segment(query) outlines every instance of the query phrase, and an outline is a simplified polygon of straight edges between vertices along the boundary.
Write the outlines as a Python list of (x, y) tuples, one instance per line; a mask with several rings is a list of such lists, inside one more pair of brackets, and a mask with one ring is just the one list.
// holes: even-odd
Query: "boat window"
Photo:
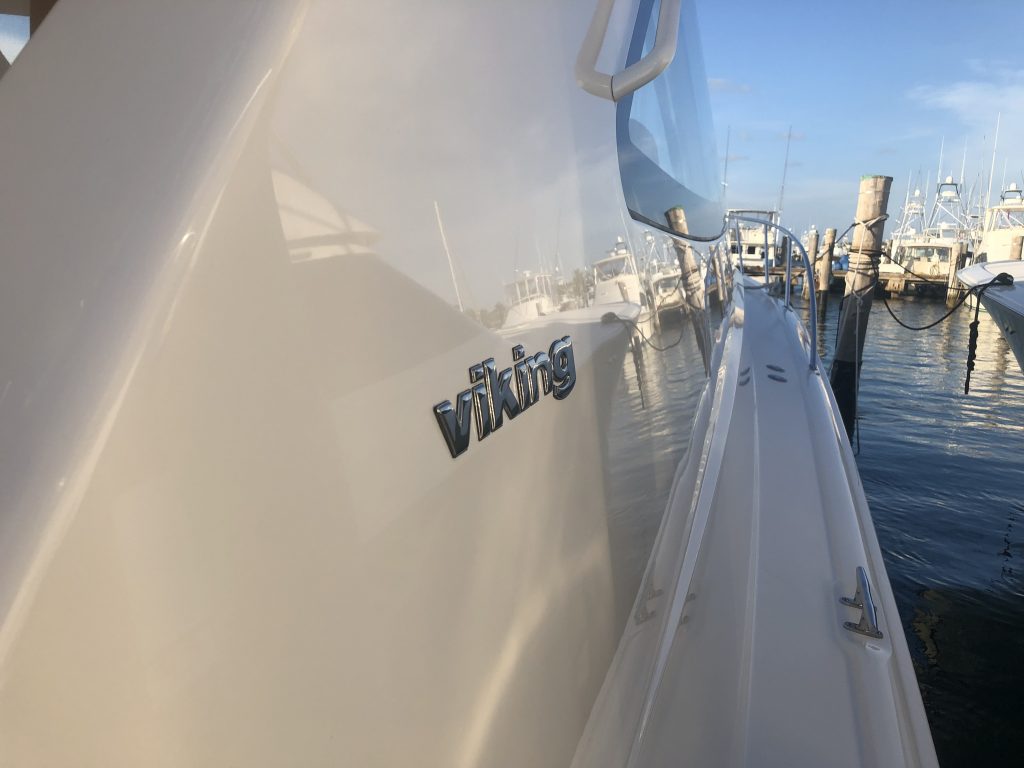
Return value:
[(628, 267), (628, 260), (624, 257), (618, 258), (608, 259), (595, 264), (595, 269), (598, 279), (605, 280), (614, 278), (624, 274), (632, 274)]
[(994, 230), (1017, 228), (1024, 226), (1024, 211), (1018, 212), (1012, 212), (1004, 210), (997, 210), (989, 229)]
[[(617, 108), (617, 138), (622, 184), (628, 208), (634, 217), (662, 226), (667, 226), (666, 211), (677, 206), (684, 210), (688, 233), (700, 236), (712, 236), (720, 233), (722, 221), (716, 151), (714, 145), (710, 106), (693, 1), (683, 0), (678, 45), (675, 59), (659, 77), (621, 100)], [(637, 61), (652, 48), (656, 34), (659, 0), (640, 0), (636, 24), (627, 57), (627, 66)]]

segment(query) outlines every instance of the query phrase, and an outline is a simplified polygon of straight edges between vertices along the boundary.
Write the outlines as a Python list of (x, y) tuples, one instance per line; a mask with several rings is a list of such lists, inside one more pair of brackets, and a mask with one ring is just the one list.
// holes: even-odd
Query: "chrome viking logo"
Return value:
[(478, 440), (482, 440), (502, 426), (506, 415), (511, 420), (536, 403), (542, 395), (552, 394), (556, 400), (565, 399), (572, 392), (576, 377), (571, 337), (566, 336), (553, 342), (547, 353), (541, 351), (527, 358), (522, 345), (513, 346), (513, 366), (499, 372), (492, 357), (468, 368), (471, 387), (458, 394), (454, 405), (448, 399), (434, 406), (433, 411), (452, 457), (456, 458), (469, 448), (471, 413), (475, 414)]

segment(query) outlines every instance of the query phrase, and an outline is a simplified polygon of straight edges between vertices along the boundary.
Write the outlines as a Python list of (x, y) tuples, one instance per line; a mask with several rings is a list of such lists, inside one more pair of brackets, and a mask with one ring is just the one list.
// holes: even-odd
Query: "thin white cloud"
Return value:
[(944, 86), (920, 86), (911, 90), (910, 98), (924, 106), (952, 112), (964, 125), (974, 128), (990, 129), (994, 127), (996, 115), (1002, 112), (1004, 124), (1019, 123), (1019, 118), (1024, 115), (1024, 74), (1018, 82), (1001, 82), (963, 81)]
[(723, 78), (708, 78), (708, 86), (710, 91), (721, 93), (749, 93), (753, 90), (748, 84), (740, 83)]
[[(1005, 165), (1007, 180), (1016, 179), (1024, 168), (1024, 71), (999, 62), (985, 62), (968, 61), (967, 73), (970, 78), (943, 85), (923, 85), (909, 90), (908, 98), (922, 107), (947, 113), (963, 127), (967, 150), (968, 178), (979, 176), (986, 177), (990, 170), (994, 171), (994, 179), (984, 182), (983, 191), (991, 184), (993, 199), (997, 199)], [(946, 134), (946, 157), (943, 172), (959, 172), (964, 139), (956, 140)], [(998, 146), (994, 168), (991, 161), (997, 118), (999, 122)]]

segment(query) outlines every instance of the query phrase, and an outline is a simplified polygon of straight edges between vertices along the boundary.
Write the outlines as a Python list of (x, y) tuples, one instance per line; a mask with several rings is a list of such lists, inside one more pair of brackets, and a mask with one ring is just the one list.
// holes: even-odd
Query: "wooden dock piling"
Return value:
[[(685, 295), (685, 310), (693, 327), (706, 372), (709, 370), (709, 352), (710, 340), (705, 306), (704, 287), (696, 259), (689, 244), (678, 238), (672, 238), (673, 246), (682, 272), (681, 279)], [(676, 207), (666, 212), (666, 218), (672, 230), (686, 234), (688, 230), (684, 208)]]
[(1022, 259), (1022, 248), (1024, 248), (1024, 236), (1018, 236), (1013, 237), (1011, 244), (1009, 259), (1019, 261)]
[(880, 256), (885, 217), (892, 178), (887, 176), (866, 176), (861, 178), (856, 213), (856, 222), (846, 278), (846, 287), (839, 323), (836, 347), (830, 372), (830, 381), (849, 439), (853, 434), (857, 410), (857, 395), (865, 341)]
[(807, 300), (810, 296), (810, 291), (815, 289), (814, 283), (818, 254), (819, 234), (816, 229), (811, 229), (808, 234), (807, 253), (812, 266), (812, 273), (804, 275), (802, 291), (802, 297)]
[(817, 305), (820, 317), (824, 318), (826, 313), (830, 286), (832, 278), (832, 265), (837, 232), (836, 228), (827, 228), (824, 237), (821, 258), (816, 260), (817, 298)]
[(947, 283), (946, 300), (946, 306), (953, 306), (959, 299), (962, 294), (956, 274), (958, 270), (962, 268), (966, 261), (968, 250), (968, 244), (965, 242), (958, 242), (950, 257)]

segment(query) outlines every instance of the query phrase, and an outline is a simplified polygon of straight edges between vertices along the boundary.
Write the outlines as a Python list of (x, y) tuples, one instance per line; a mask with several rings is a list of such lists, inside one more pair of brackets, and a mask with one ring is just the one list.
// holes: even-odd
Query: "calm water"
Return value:
[[(966, 307), (935, 329), (915, 333), (898, 326), (877, 299), (870, 318), (861, 386), (859, 467), (912, 655), (941, 763), (945, 766), (1022, 764), (1024, 756), (1024, 491), (1024, 377), (994, 324), (982, 311), (978, 355), (969, 396), (962, 394), (970, 314)], [(667, 496), (674, 470), (689, 440), (689, 423), (704, 378), (693, 364), (698, 352), (689, 332), (680, 345), (665, 353), (646, 352), (642, 367), (647, 408), (642, 410), (632, 363), (626, 365), (626, 392), (613, 419), (613, 431), (643, 432), (651, 453), (619, 457), (618, 471), (631, 476), (615, 486), (633, 488), (642, 476), (650, 498), (616, 500), (610, 534), (635, 535), (638, 525), (652, 541), (660, 520), (642, 518), (634, 513)], [(896, 299), (889, 302), (907, 323), (923, 326), (946, 311), (941, 301)], [(621, 611), (627, 611), (646, 553), (626, 554), (621, 567)], [(840, 297), (833, 296), (819, 334), (823, 359), (831, 359)], [(678, 326), (665, 328), (660, 343), (678, 339)]]
[[(965, 308), (935, 329), (915, 333), (899, 326), (876, 299), (866, 340), (860, 395), (860, 471), (915, 665), (940, 762), (945, 766), (1020, 765), (1024, 757), (1024, 498), (1024, 376), (993, 321), (982, 311), (977, 362), (968, 396), (963, 394), (970, 312)], [(905, 322), (920, 326), (940, 317), (946, 309), (940, 301), (896, 299), (889, 304)], [(825, 357), (831, 356), (839, 305), (838, 297), (832, 297), (824, 329)]]

